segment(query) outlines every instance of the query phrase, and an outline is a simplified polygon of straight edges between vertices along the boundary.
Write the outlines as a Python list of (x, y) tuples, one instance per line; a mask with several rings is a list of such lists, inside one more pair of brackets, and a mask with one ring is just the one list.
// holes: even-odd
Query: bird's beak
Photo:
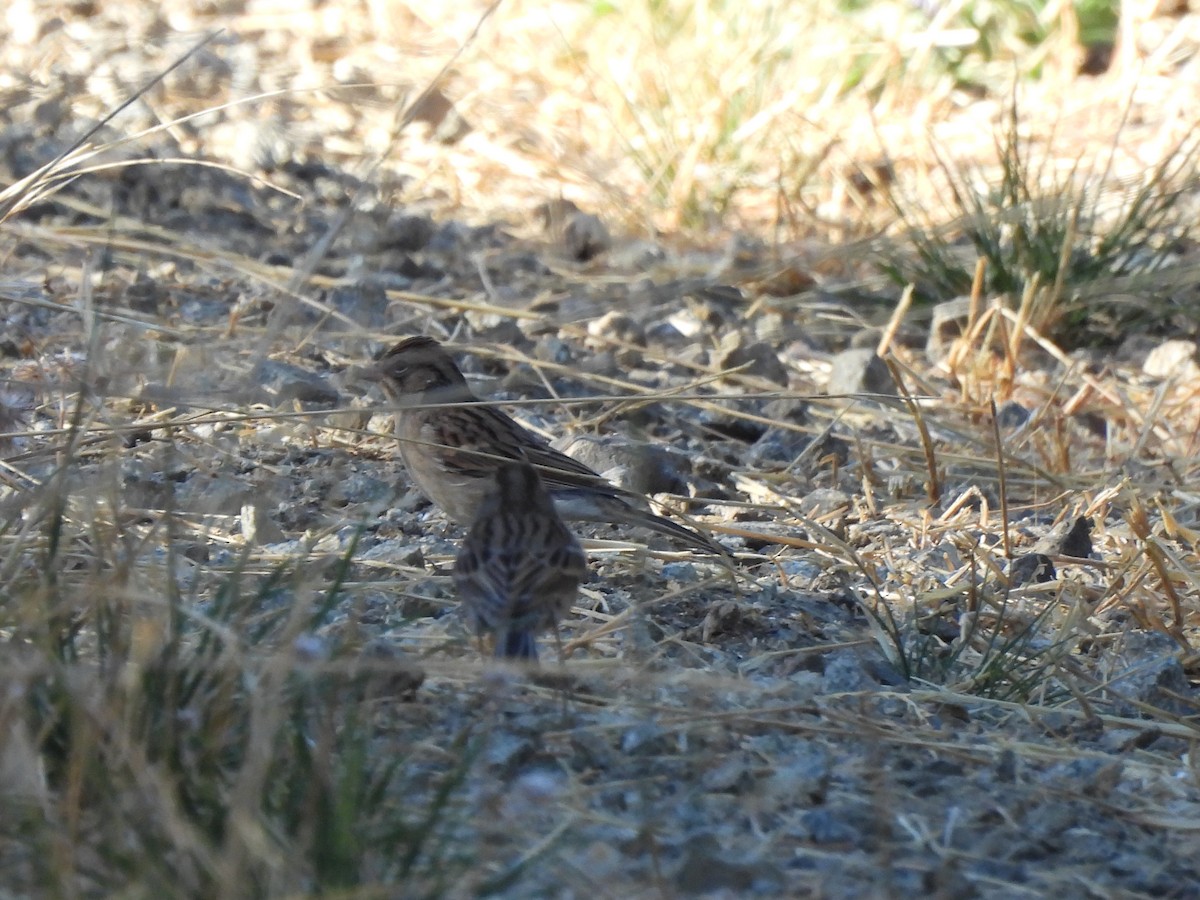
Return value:
[(356, 389), (363, 392), (371, 386), (379, 383), (383, 379), (383, 374), (376, 365), (361, 366), (357, 365), (352, 365), (344, 369), (341, 375), (342, 384), (349, 389)]
[(365, 366), (355, 365), (350, 365), (345, 371), (345, 378), (357, 381), (375, 382), (382, 378), (382, 373), (377, 365), (369, 365)]

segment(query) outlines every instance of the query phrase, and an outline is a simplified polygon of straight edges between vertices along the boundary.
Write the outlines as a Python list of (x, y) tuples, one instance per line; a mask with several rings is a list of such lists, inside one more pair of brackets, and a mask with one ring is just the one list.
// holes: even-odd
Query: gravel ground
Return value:
[[(1022, 354), (994, 426), (986, 399), (927, 342), (929, 312), (912, 313), (888, 344), (912, 392), (928, 397), (915, 415), (874, 353), (895, 297), (858, 288), (852, 263), (832, 278), (743, 234), (702, 247), (625, 236), (554, 196), (519, 222), (486, 221), (404, 184), (393, 166), (370, 172), (323, 148), (360, 135), (353, 104), (282, 96), (106, 150), (105, 161), (150, 153), (159, 163), (97, 171), (12, 216), (0, 229), (6, 430), (6, 517), (19, 508), (25, 487), (54, 473), (62, 428), (80, 408), (89, 428), (73, 476), (70, 538), (85, 557), (107, 521), (115, 544), (142, 539), (169, 508), (180, 518), (176, 562), (203, 604), (222, 570), (245, 552), (257, 567), (299, 557), (324, 579), (357, 540), (343, 598), (315, 639), (358, 634), (364, 643), (424, 675), (371, 701), (384, 733), (378, 752), (406, 755), (414, 796), (423, 796), (447, 765), (446, 750), (465, 732), (485, 736), (464, 791), (465, 816), (454, 838), (479, 861), (453, 884), (453, 896), (491, 886), (507, 896), (1195, 897), (1200, 788), (1195, 762), (1197, 584), (1189, 427), (1197, 415), (1178, 361), (1156, 376), (1142, 367), (1157, 338), (1059, 359), (1036, 348)], [(599, 470), (711, 530), (737, 557), (734, 572), (642, 533), (587, 527), (593, 572), (562, 632), (565, 672), (548, 649), (545, 677), (498, 672), (485, 665), (458, 612), (448, 573), (462, 533), (416, 493), (399, 462), (382, 397), (356, 392), (344, 374), (399, 337), (422, 332), (446, 341), (479, 391)], [(99, 16), (71, 14), (33, 34), (44, 53), (92, 28), (97, 57), (63, 56), (52, 80), (13, 50), (1, 64), (0, 171), (8, 183), (55, 157), (91, 123), (83, 95), (110, 106), (181, 49), (178, 34), (153, 42), (163, 58), (117, 36), (166, 26), (146, 5)], [(155, 124), (185, 96), (275, 88), (287, 48), (227, 33), (96, 137), (113, 142)], [(1005, 584), (1006, 555), (1042, 554), (1054, 571)], [(1175, 578), (1168, 590), (1147, 560), (1141, 515)], [(165, 160), (204, 156), (248, 170), (259, 178)], [(1156, 405), (1169, 420), (1153, 428), (1132, 412)], [(853, 402), (831, 396), (866, 390), (881, 396)]]

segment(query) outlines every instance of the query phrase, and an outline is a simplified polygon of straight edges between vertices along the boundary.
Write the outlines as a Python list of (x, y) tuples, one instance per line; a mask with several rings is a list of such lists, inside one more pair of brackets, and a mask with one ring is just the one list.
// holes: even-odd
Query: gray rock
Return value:
[(338, 403), (340, 396), (338, 392), (325, 377), (286, 362), (268, 359), (258, 363), (251, 377), (257, 381), (267, 402), (275, 406), (294, 400), (325, 405)]
[(771, 345), (765, 342), (746, 342), (740, 332), (732, 332), (722, 340), (721, 352), (718, 363), (723, 369), (742, 368), (740, 374), (760, 377), (786, 387), (789, 383), (788, 370)]
[(838, 650), (826, 655), (824, 659), (824, 671), (823, 675), (826, 691), (833, 694), (858, 692), (878, 689), (879, 685), (866, 671), (857, 653), (852, 650)]
[(1128, 633), (1120, 650), (1105, 658), (1101, 667), (1107, 685), (1112, 691), (1112, 697), (1120, 714), (1133, 717), (1143, 715), (1129, 700), (1135, 701), (1159, 707), (1181, 715), (1194, 713), (1196, 691), (1192, 688), (1180, 660), (1181, 650), (1177, 642), (1166, 633), (1142, 631)]
[(241, 479), (231, 475), (216, 473), (209, 475), (195, 473), (175, 488), (174, 501), (183, 510), (213, 514), (232, 515), (241, 513), (243, 504), (253, 493), (252, 486)]
[(424, 567), (426, 560), (425, 549), (423, 545), (406, 540), (390, 540), (379, 542), (365, 551), (358, 554), (359, 558), (363, 560), (383, 560), (398, 565), (410, 566), (418, 569)]
[(997, 410), (997, 423), (1002, 430), (1016, 430), (1023, 426), (1029, 419), (1032, 413), (1025, 407), (1014, 401), (1008, 401)]
[(1027, 553), (1013, 559), (1009, 564), (1007, 573), (1011, 586), (1017, 587), (1030, 583), (1042, 583), (1054, 580), (1058, 576), (1052, 561), (1047, 555), (1039, 553)]
[(690, 462), (687, 457), (657, 445), (630, 441), (616, 437), (603, 437), (587, 435), (577, 435), (554, 442), (556, 448), (578, 460), (625, 489), (647, 495), (659, 493), (687, 493), (687, 475), (690, 471)]
[(621, 736), (620, 745), (622, 753), (629, 754), (651, 754), (662, 752), (665, 744), (669, 744), (671, 740), (671, 735), (658, 725), (652, 722), (642, 722), (628, 729)]
[(834, 845), (861, 846), (863, 839), (863, 833), (860, 827), (833, 809), (825, 807), (811, 810), (801, 817), (801, 821), (808, 831), (812, 841), (819, 845)]
[[(328, 304), (351, 320), (369, 329), (380, 329), (386, 324), (389, 301), (382, 285), (373, 281), (362, 281), (353, 285), (334, 288), (328, 297)], [(326, 327), (339, 330), (344, 329), (345, 325), (331, 316), (325, 319)]]
[(824, 569), (820, 566), (807, 560), (795, 558), (778, 559), (774, 564), (778, 571), (789, 579), (803, 583), (810, 583), (814, 581), (824, 573)]
[(799, 457), (810, 441), (807, 436), (795, 431), (780, 429), (770, 429), (757, 439), (746, 456), (746, 463), (751, 467), (758, 467), (772, 463), (790, 463)]
[(1165, 341), (1149, 352), (1142, 367), (1145, 374), (1157, 378), (1176, 378), (1182, 380), (1194, 380), (1200, 373), (1200, 368), (1197, 364), (1197, 343), (1189, 340), (1176, 339)]
[[(804, 433), (791, 428), (769, 427), (755, 441), (747, 457), (747, 463), (752, 466), (772, 462), (789, 463), (798, 457), (810, 441), (810, 437)], [(760, 414), (764, 417), (781, 423), (804, 424), (808, 419), (808, 403), (794, 398), (779, 398), (767, 402), (762, 408)]]
[(751, 766), (745, 754), (738, 752), (730, 755), (720, 760), (713, 766), (702, 771), (699, 779), (702, 786), (709, 791), (719, 791), (724, 792), (738, 789), (749, 775), (751, 770)]
[(761, 803), (768, 809), (790, 809), (802, 805), (811, 805), (814, 800), (824, 795), (833, 774), (833, 767), (828, 748), (815, 741), (799, 740), (789, 751), (786, 757), (776, 765), (771, 773), (757, 788)]
[(784, 883), (783, 876), (775, 866), (762, 861), (735, 861), (725, 856), (715, 835), (706, 832), (690, 837), (686, 845), (683, 860), (674, 876), (676, 888), (685, 895), (701, 895), (721, 891), (732, 891), (742, 896), (752, 892), (777, 891)]
[(902, 675), (882, 656), (853, 649), (845, 649), (832, 652), (824, 657), (824, 668), (823, 679), (827, 693), (849, 693), (878, 690), (881, 686), (902, 687), (907, 685)]
[(602, 221), (595, 215), (581, 212), (570, 217), (564, 226), (561, 241), (564, 250), (570, 258), (580, 262), (586, 262), (607, 251), (611, 245), (611, 236)]
[(379, 240), (380, 248), (404, 252), (416, 252), (426, 247), (435, 233), (435, 226), (430, 216), (413, 214), (405, 212), (394, 212), (389, 216)]
[(650, 325), (647, 330), (647, 343), (660, 345), (669, 348), (673, 348), (685, 346), (692, 346), (692, 339), (681, 330), (674, 321), (664, 321)]
[(613, 339), (626, 343), (644, 347), (646, 343), (646, 332), (643, 326), (626, 313), (615, 310), (611, 310), (588, 323), (587, 330), (589, 336), (602, 339)]
[(328, 499), (333, 505), (360, 504), (368, 504), (372, 506), (380, 506), (391, 502), (395, 492), (394, 484), (362, 473), (350, 473), (345, 477), (337, 479), (331, 487)]
[(896, 395), (897, 389), (886, 363), (878, 356), (873, 348), (853, 348), (838, 353), (832, 358), (827, 393), (831, 395), (849, 395), (862, 393)]
[(261, 545), (277, 544), (286, 540), (286, 536), (275, 521), (267, 514), (266, 505), (261, 498), (249, 499), (242, 505), (239, 523), (242, 534), (246, 541), (252, 544)]

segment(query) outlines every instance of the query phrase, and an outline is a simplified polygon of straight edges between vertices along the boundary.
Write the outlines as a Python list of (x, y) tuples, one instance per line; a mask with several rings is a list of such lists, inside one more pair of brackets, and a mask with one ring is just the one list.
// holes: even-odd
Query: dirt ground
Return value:
[[(170, 513), (174, 574), (201, 608), (236, 559), (256, 573), (297, 558), (320, 586), (354, 546), (340, 601), (310, 637), (316, 650), (346, 638), (422, 677), (372, 697), (362, 710), (380, 726), (372, 754), (404, 758), (410, 801), (429, 796), (466, 734), (476, 755), (461, 786), (441, 883), (416, 890), (453, 896), (1199, 897), (1200, 773), (1197, 769), (1198, 514), (1194, 346), (1163, 371), (1145, 362), (1169, 335), (1149, 333), (1100, 350), (1018, 340), (1005, 352), (976, 339), (929, 347), (930, 309), (913, 309), (886, 340), (911, 403), (872, 358), (901, 294), (872, 271), (867, 244), (839, 244), (813, 224), (781, 247), (767, 229), (723, 227), (707, 235), (633, 228), (601, 198), (542, 179), (515, 139), (502, 158), (488, 121), (436, 97), (394, 142), (398, 113), (447, 57), (414, 58), (407, 84), (321, 93), (310, 85), (367, 81), (382, 51), (366, 37), (382, 8), (396, 29), (398, 4), (317, 4), (303, 16), (249, 3), (13, 4), (6, 13), (13, 36), (0, 61), (0, 174), (8, 185), (50, 161), (213, 27), (228, 27), (91, 138), (106, 147), (57, 193), (25, 203), (0, 224), (5, 535), (20, 533), (22, 498), (55, 476), (73, 416), (85, 434), (69, 474), (67, 581), (96, 590), (100, 572), (132, 568), (135, 599), (156, 595), (168, 564), (153, 536)], [(499, 671), (486, 664), (458, 612), (449, 573), (462, 533), (411, 486), (400, 463), (383, 398), (354, 389), (344, 374), (402, 336), (421, 333), (446, 341), (477, 390), (589, 463), (706, 528), (735, 555), (734, 572), (637, 531), (585, 528), (593, 571), (562, 631), (563, 671), (547, 638), (545, 677)], [(1040, 552), (1054, 577), (1008, 580), (1009, 559)], [(362, 896), (405, 896), (377, 872), (361, 871)], [(38, 560), (11, 551), (3, 569), (9, 587)], [(363, 38), (348, 49), (326, 39), (340, 17)], [(19, 865), (0, 877), (14, 896), (35, 896)], [(1138, 105), (1140, 135), (1166, 135), (1170, 109), (1156, 125)], [(281, 876), (279, 895), (305, 893), (312, 883)], [(277, 91), (185, 122), (179, 116)], [(79, 895), (107, 893), (96, 873)], [(464, 160), (494, 150), (474, 175)], [(489, 193), (490, 166), (509, 172)]]

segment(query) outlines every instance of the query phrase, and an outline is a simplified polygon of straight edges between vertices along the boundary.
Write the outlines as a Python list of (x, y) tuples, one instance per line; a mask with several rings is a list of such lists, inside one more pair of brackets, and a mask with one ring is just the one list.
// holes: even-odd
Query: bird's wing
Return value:
[(420, 441), (443, 446), (441, 465), (448, 473), (477, 478), (490, 477), (498, 466), (507, 461), (524, 458), (536, 467), (547, 488), (575, 487), (638, 502), (641, 497), (610, 483), (586, 465), (557, 450), (500, 410), (489, 406), (438, 409), (439, 416), (425, 416)]

